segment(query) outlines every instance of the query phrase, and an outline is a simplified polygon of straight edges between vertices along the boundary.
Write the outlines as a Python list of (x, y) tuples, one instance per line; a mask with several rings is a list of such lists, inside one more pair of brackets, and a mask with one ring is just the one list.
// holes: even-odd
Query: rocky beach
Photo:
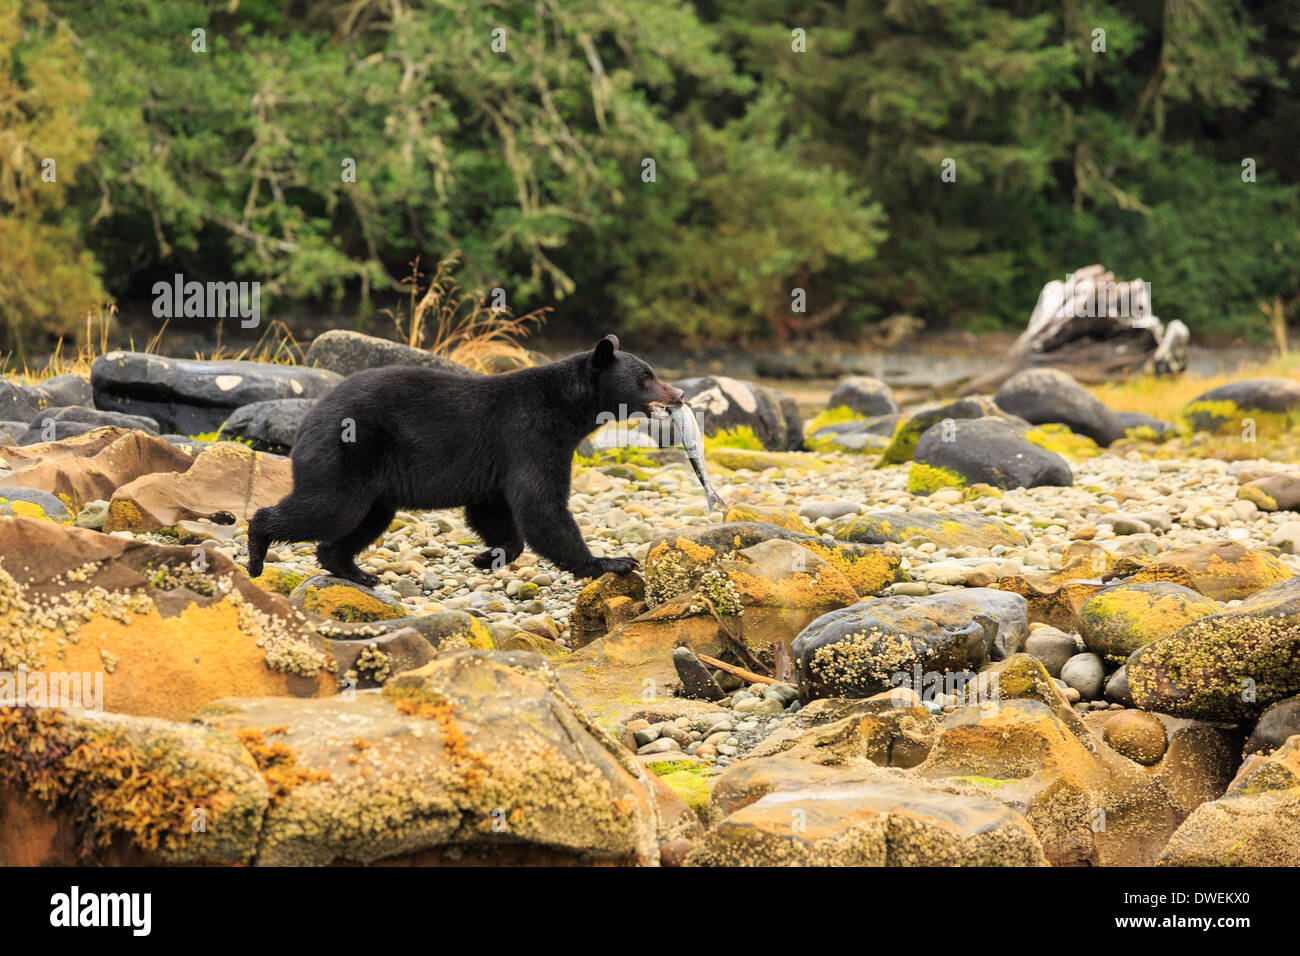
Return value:
[(380, 582), (370, 589), (323, 574), (310, 543), (276, 545), (260, 578), (246, 576), (248, 517), (288, 493), (295, 426), (314, 401), (356, 368), (436, 360), (356, 333), (330, 333), (302, 365), (175, 359), (110, 351), (85, 374), (0, 382), (0, 861), (33, 864), (613, 863), (639, 865), (1298, 865), (1300, 830), (1300, 383), (1285, 377), (1243, 377), (1196, 396), (1170, 421), (1102, 403), (1065, 372), (1022, 370), (988, 394), (902, 404), (881, 380), (848, 375), (818, 409), (772, 386), (713, 374), (679, 381), (705, 429), (707, 469), (727, 508), (713, 513), (680, 449), (658, 446), (640, 422), (598, 430), (574, 459), (570, 508), (595, 555), (636, 557), (639, 571), (581, 581), (529, 553), (494, 571), (470, 563), (483, 546), (458, 511), (402, 512), (357, 561)]

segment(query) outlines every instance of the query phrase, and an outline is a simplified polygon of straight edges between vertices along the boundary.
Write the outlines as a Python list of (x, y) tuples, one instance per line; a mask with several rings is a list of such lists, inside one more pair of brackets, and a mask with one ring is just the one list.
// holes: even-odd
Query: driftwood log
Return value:
[(1043, 287), (1026, 328), (1006, 356), (993, 369), (962, 386), (963, 395), (991, 391), (1020, 370), (1037, 367), (1053, 367), (1068, 373), (1080, 382), (1093, 383), (1123, 377), (1136, 373), (1177, 374), (1186, 369), (1189, 335), (1187, 327), (1177, 319), (1165, 325), (1153, 314), (1149, 284), (1140, 279), (1120, 281), (1101, 265), (1092, 265), (1075, 272), (1064, 281), (1054, 279)]

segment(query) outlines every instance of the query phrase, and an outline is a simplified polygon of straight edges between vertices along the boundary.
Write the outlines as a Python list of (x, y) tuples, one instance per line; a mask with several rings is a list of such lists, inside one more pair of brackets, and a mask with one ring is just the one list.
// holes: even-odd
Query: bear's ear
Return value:
[(593, 364), (596, 369), (604, 369), (613, 363), (615, 351), (619, 348), (619, 341), (615, 335), (611, 334), (606, 336), (596, 344), (593, 354)]

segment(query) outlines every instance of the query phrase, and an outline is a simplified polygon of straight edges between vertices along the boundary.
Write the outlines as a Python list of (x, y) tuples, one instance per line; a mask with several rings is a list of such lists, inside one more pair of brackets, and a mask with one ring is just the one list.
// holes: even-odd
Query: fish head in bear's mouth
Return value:
[(653, 417), (662, 418), (668, 416), (668, 409), (685, 406), (689, 408), (689, 404), (684, 399), (684, 391), (656, 380), (656, 384), (662, 388), (663, 397), (647, 403)]

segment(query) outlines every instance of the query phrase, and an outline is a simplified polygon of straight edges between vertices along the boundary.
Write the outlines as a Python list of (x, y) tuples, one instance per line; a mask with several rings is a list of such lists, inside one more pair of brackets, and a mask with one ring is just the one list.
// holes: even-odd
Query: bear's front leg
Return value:
[(634, 558), (598, 558), (590, 552), (573, 517), (564, 501), (549, 500), (539, 495), (526, 495), (515, 500), (511, 509), (529, 547), (561, 569), (579, 577), (595, 577), (605, 573), (626, 574), (636, 570), (638, 563)]

